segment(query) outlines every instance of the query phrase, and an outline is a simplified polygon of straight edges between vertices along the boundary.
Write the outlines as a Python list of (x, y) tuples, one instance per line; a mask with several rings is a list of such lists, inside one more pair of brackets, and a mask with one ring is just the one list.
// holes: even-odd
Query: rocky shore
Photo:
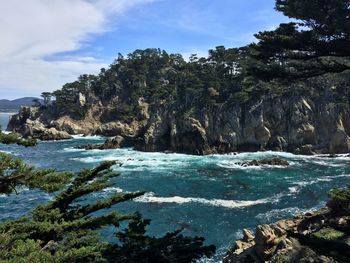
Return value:
[(109, 105), (96, 100), (89, 105), (85, 118), (75, 118), (69, 115), (61, 116), (55, 115), (50, 107), (35, 108), (23, 107), (18, 114), (13, 116), (8, 126), (7, 130), (21, 133), (25, 137), (29, 136), (43, 140), (51, 140), (68, 139), (72, 135), (77, 134), (113, 136), (121, 136), (126, 141), (128, 146), (133, 146), (136, 150), (147, 151), (167, 151), (200, 155), (235, 152), (272, 150), (279, 151), (285, 151), (303, 155), (348, 153), (350, 149), (350, 129), (349, 108), (345, 106), (337, 106), (326, 100), (314, 100), (300, 96), (290, 97), (281, 97), (265, 98), (258, 101), (252, 101), (243, 105), (239, 104), (231, 105), (226, 104), (190, 114), (183, 114), (173, 106), (160, 105), (152, 107), (139, 98), (138, 112), (134, 112), (134, 117), (126, 121), (112, 114)]
[(250, 262), (287, 263), (301, 262), (308, 263), (320, 263), (349, 262), (350, 252), (350, 190), (333, 190), (332, 198), (327, 205), (327, 207), (315, 212), (298, 215), (292, 219), (281, 220), (275, 223), (266, 225), (259, 225), (256, 229), (254, 234), (248, 229), (243, 230), (243, 238), (236, 241), (235, 247), (229, 251), (223, 261), (223, 263), (246, 263)]

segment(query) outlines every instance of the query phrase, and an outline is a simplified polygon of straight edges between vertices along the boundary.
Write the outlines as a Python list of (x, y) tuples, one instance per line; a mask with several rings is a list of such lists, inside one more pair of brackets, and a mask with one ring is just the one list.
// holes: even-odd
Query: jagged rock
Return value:
[(38, 130), (34, 131), (34, 132), (32, 136), (33, 138), (37, 138), (41, 140), (59, 140), (72, 139), (72, 136), (68, 134), (69, 133), (63, 131), (59, 131), (54, 128), (49, 128), (51, 129)]
[(311, 145), (304, 145), (300, 147), (298, 151), (297, 149), (297, 154), (306, 155), (314, 155), (316, 154), (314, 150), (313, 152), (313, 146)]
[(333, 153), (348, 153), (350, 150), (350, 139), (348, 135), (344, 130), (340, 129), (338, 129), (333, 135), (330, 142), (330, 152)]
[[(350, 245), (348, 236), (344, 233), (348, 231), (348, 224), (350, 216), (336, 217), (333, 211), (325, 208), (318, 211), (297, 216), (293, 219), (281, 220), (275, 223), (268, 225), (259, 225), (256, 229), (255, 235), (253, 240), (251, 240), (252, 235), (244, 230), (244, 236), (242, 240), (237, 240), (234, 248), (228, 252), (226, 256), (223, 260), (224, 263), (235, 263), (233, 262), (245, 263), (256, 262), (261, 263), (265, 262), (272, 263), (292, 263), (296, 262), (317, 263), (325, 263), (346, 262), (350, 255)], [(345, 229), (343, 233), (340, 229)], [(338, 261), (339, 258), (343, 260)]]
[(243, 229), (243, 237), (242, 241), (246, 242), (250, 242), (250, 241), (254, 240), (255, 236), (254, 235), (251, 231), (247, 229)]
[(21, 134), (25, 137), (30, 137), (42, 140), (59, 140), (70, 139), (73, 137), (64, 131), (60, 131), (54, 128), (47, 128), (38, 120), (30, 121), (32, 120), (27, 119), (21, 130)]
[(126, 141), (124, 137), (118, 135), (113, 138), (110, 138), (106, 140), (103, 144), (89, 144), (82, 146), (77, 147), (77, 148), (89, 150), (98, 149), (98, 150), (113, 149), (118, 149), (123, 147), (126, 145)]
[(132, 138), (134, 149), (145, 151), (167, 151), (201, 155), (217, 153), (227, 153), (241, 151), (273, 150), (294, 152), (298, 154), (309, 154), (346, 153), (350, 151), (350, 129), (349, 108), (341, 106), (333, 107), (331, 101), (326, 98), (316, 100), (296, 95), (295, 96), (265, 97), (258, 100), (252, 100), (243, 105), (238, 104), (234, 105), (222, 104), (207, 109), (183, 112), (178, 109), (178, 105), (167, 105), (160, 103), (156, 106), (148, 103), (142, 98), (138, 98), (137, 105), (132, 117), (125, 118), (114, 113), (115, 105), (122, 102), (118, 97), (114, 97), (107, 101), (102, 102), (91, 97), (85, 100), (85, 105), (88, 109), (85, 117), (81, 119), (72, 116), (56, 114), (53, 107), (39, 108), (22, 108), (18, 115), (13, 116), (7, 130), (18, 132), (24, 135), (28, 130), (25, 124), (27, 120), (40, 122), (45, 128), (54, 128), (59, 131), (64, 131), (70, 134), (94, 134), (108, 136), (114, 136), (119, 135), (125, 138)]
[(242, 163), (239, 165), (246, 166), (262, 166), (266, 165), (277, 166), (289, 166), (289, 162), (285, 160), (277, 158), (272, 158), (274, 159), (269, 159), (255, 160), (247, 162)]
[(114, 122), (111, 122), (103, 124), (97, 129), (95, 133), (98, 135), (109, 136), (114, 136), (119, 135), (124, 137), (128, 136), (129, 137), (135, 137), (138, 135), (140, 127), (140, 123), (136, 122), (136, 121), (129, 124), (118, 121)]

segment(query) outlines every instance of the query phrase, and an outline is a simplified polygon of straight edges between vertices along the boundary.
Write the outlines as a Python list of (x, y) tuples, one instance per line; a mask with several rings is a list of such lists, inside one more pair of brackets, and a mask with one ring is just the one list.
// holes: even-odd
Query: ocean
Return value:
[[(220, 262), (227, 250), (234, 245), (234, 241), (241, 237), (242, 228), (254, 229), (259, 224), (270, 223), (279, 219), (288, 218), (300, 213), (321, 208), (327, 201), (327, 193), (331, 188), (343, 187), (350, 183), (350, 158), (345, 155), (335, 158), (308, 156), (299, 156), (288, 153), (268, 152), (244, 153), (236, 155), (223, 155), (195, 156), (179, 154), (151, 153), (138, 152), (131, 149), (101, 150), (87, 151), (73, 148), (77, 146), (92, 143), (104, 142), (105, 138), (93, 136), (75, 136), (73, 140), (41, 142), (36, 147), (26, 148), (13, 145), (0, 145), (0, 150), (22, 159), (29, 164), (44, 168), (51, 167), (61, 170), (77, 171), (82, 168), (93, 167), (106, 160), (119, 160), (124, 164), (113, 168), (122, 175), (113, 181), (114, 185), (100, 193), (89, 196), (93, 201), (107, 196), (115, 191), (130, 191), (143, 190), (147, 192), (144, 196), (123, 204), (114, 206), (109, 209), (125, 212), (139, 211), (144, 217), (152, 220), (148, 230), (150, 234), (157, 235), (184, 227), (184, 234), (205, 237), (207, 244), (217, 245), (217, 253), (214, 258), (202, 262)], [(53, 196), (37, 190), (21, 189), (17, 195), (0, 195), (0, 221), (11, 219), (24, 215), (37, 205), (50, 200)], [(239, 163), (250, 160), (275, 157), (283, 158), (290, 162), (290, 167), (242, 167)], [(102, 234), (107, 238), (112, 238), (113, 233), (107, 227)], [(7, 118), (0, 114), (0, 120), (3, 125)]]

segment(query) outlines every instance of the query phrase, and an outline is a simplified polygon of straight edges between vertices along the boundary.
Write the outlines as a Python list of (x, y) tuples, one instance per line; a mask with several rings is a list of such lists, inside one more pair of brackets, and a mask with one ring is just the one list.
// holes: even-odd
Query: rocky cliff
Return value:
[(8, 130), (18, 132), (26, 137), (30, 136), (44, 140), (57, 139), (67, 139), (73, 134), (95, 134), (109, 136), (121, 136), (126, 139), (128, 146), (133, 145), (137, 150), (146, 151), (168, 151), (202, 155), (216, 153), (225, 153), (239, 151), (271, 150), (292, 152), (298, 154), (331, 153), (347, 153), (350, 149), (350, 130), (349, 107), (334, 104), (330, 101), (317, 99), (312, 99), (301, 96), (283, 96), (260, 99), (243, 104), (224, 104), (199, 111), (181, 113), (176, 106), (159, 105), (150, 107), (146, 102), (139, 100), (138, 112), (133, 112), (136, 117), (126, 121), (113, 116), (108, 105), (102, 105), (99, 101), (90, 106), (84, 118), (75, 119), (67, 115), (55, 118), (48, 109), (23, 107), (18, 114), (13, 116), (8, 126)]

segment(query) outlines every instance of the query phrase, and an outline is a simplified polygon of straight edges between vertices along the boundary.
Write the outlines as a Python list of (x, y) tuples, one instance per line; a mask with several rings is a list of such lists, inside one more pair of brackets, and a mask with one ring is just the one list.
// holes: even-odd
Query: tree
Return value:
[(44, 106), (48, 106), (51, 100), (52, 94), (49, 92), (42, 92), (41, 95), (42, 99), (43, 97), (44, 102)]
[(17, 191), (16, 189), (23, 186), (31, 188), (37, 188), (49, 192), (53, 192), (63, 188), (66, 184), (70, 182), (70, 178), (75, 174), (67, 172), (57, 172), (52, 169), (37, 169), (33, 167), (29, 166), (25, 164), (19, 159), (13, 159), (10, 155), (0, 152), (0, 193), (5, 194), (10, 194)]
[[(10, 156), (2, 154), (0, 161), (0, 193), (10, 193), (13, 187), (24, 185), (50, 191), (62, 189), (53, 200), (34, 209), (30, 215), (18, 219), (0, 223), (0, 261), (23, 262), (157, 262), (191, 262), (204, 256), (211, 256), (215, 250), (215, 246), (203, 246), (204, 239), (197, 237), (186, 237), (176, 231), (159, 238), (146, 235), (145, 227), (149, 224), (150, 220), (143, 220), (139, 214), (123, 214), (115, 211), (115, 205), (131, 200), (144, 194), (144, 192), (121, 193), (117, 191), (112, 193), (109, 197), (95, 201), (84, 202), (92, 194), (103, 190), (112, 185), (110, 180), (119, 175), (112, 171), (113, 161), (103, 163), (93, 169), (84, 169), (75, 174), (69, 173), (57, 173), (51, 170), (38, 170), (28, 167), (18, 160), (13, 160)], [(101, 238), (99, 230), (107, 226), (112, 226), (116, 232), (115, 239), (109, 242)], [(129, 226), (124, 230), (118, 230), (121, 222), (129, 222)], [(12, 187), (7, 187), (2, 183), (8, 179), (13, 179)], [(106, 212), (109, 207), (113, 211)], [(23, 180), (18, 180), (20, 176)]]
[(250, 67), (250, 73), (266, 80), (277, 78), (285, 79), (306, 78), (318, 76), (328, 73), (340, 73), (350, 69), (350, 0), (338, 0), (334, 1), (324, 0), (276, 0), (276, 10), (297, 21), (285, 24), (281, 24), (276, 30), (261, 32), (255, 35), (259, 42), (250, 46), (253, 57), (257, 59)]
[(32, 100), (34, 107), (40, 107), (41, 105), (41, 103), (39, 99), (36, 98)]

